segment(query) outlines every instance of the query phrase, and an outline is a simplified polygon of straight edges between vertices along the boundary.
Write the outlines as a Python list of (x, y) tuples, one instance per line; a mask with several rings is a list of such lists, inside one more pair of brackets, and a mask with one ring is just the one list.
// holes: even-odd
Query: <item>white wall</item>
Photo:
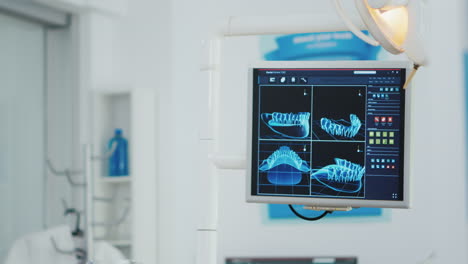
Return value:
[[(140, 237), (144, 237), (145, 232), (153, 233), (155, 239), (146, 239), (142, 241), (135, 241), (134, 257), (144, 263), (165, 263), (161, 259), (165, 252), (166, 241), (170, 241), (175, 231), (171, 212), (173, 203), (171, 195), (175, 193), (168, 182), (172, 181), (173, 175), (173, 169), (172, 160), (166, 158), (174, 156), (174, 144), (169, 139), (173, 133), (171, 129), (175, 127), (172, 112), (172, 84), (173, 76), (171, 70), (172, 66), (171, 55), (172, 45), (171, 41), (172, 31), (170, 24), (171, 7), (169, 1), (162, 1), (140, 0), (141, 1), (129, 1), (128, 16), (118, 28), (124, 32), (119, 39), (124, 45), (121, 49), (125, 64), (119, 74), (123, 76), (130, 73), (130, 82), (133, 89), (150, 89), (155, 91), (157, 104), (155, 108), (156, 114), (156, 143), (155, 147), (158, 159), (154, 163), (156, 175), (141, 175), (147, 178), (147, 187), (139, 197), (143, 207), (148, 207), (147, 211), (140, 210), (140, 217), (134, 218), (135, 226)], [(149, 213), (151, 218), (159, 216), (154, 224), (145, 219), (145, 212)], [(140, 186), (144, 186), (146, 182), (140, 182)], [(134, 191), (133, 195), (138, 196), (138, 192)]]
[(4, 14), (0, 14), (0, 34), (3, 40), (0, 45), (0, 55), (2, 59), (0, 65), (0, 120), (1, 124), (0, 135), (0, 210), (2, 214), (0, 222), (0, 262), (3, 262), (15, 240), (19, 237), (31, 232), (39, 231), (44, 225), (46, 207), (44, 202), (46, 198), (44, 167), (43, 159), (47, 147), (45, 141), (45, 105), (44, 94), (45, 90), (44, 81), (44, 30), (40, 25), (21, 20)]
[[(75, 98), (78, 93), (76, 78), (73, 73), (76, 70), (70, 62), (75, 60), (73, 52), (75, 45), (71, 28), (62, 28), (60, 29), (51, 29), (47, 31), (47, 50), (48, 57), (47, 64), (47, 135), (47, 157), (56, 168), (58, 170), (79, 170), (83, 166), (78, 162), (81, 158), (81, 149), (78, 143), (79, 136), (78, 125), (78, 104)], [(67, 221), (71, 223), (73, 219), (67, 219), (63, 217), (64, 209), (62, 199), (66, 201), (67, 205), (71, 207), (82, 208), (82, 200), (80, 199), (83, 194), (83, 187), (78, 187), (72, 188), (64, 176), (56, 176), (47, 168), (46, 187), (47, 199), (46, 210), (47, 215), (46, 222), (46, 227), (52, 227)], [(74, 175), (73, 180), (76, 182), (83, 182), (83, 175)]]
[[(466, 229), (466, 176), (465, 165), (466, 161), (465, 104), (462, 56), (464, 35), (466, 30), (464, 15), (465, 5), (463, 0), (450, 5), (434, 2), (429, 14), (432, 20), (429, 34), (427, 40), (429, 51), (431, 55), (431, 67), (428, 67), (424, 75), (420, 77), (421, 83), (419, 87), (422, 90), (428, 88), (428, 100), (431, 105), (425, 104), (430, 111), (430, 116), (425, 116), (428, 120), (424, 122), (431, 132), (428, 146), (421, 148), (421, 153), (430, 153), (430, 158), (420, 160), (420, 165), (425, 167), (424, 173), (430, 177), (430, 182), (434, 189), (443, 194), (440, 198), (434, 196), (434, 191), (429, 192), (425, 197), (433, 196), (433, 207), (440, 208), (434, 218), (438, 228), (434, 228), (433, 238), (441, 255), (440, 263), (460, 261), (466, 262), (466, 236), (464, 236)], [(421, 96), (425, 96), (424, 91), (420, 91)], [(427, 124), (434, 124), (429, 127)]]

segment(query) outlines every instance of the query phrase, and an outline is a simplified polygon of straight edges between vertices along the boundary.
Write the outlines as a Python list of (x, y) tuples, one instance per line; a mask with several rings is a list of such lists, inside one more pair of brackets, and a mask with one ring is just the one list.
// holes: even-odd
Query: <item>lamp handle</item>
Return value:
[(359, 38), (365, 42), (373, 46), (378, 46), (379, 44), (377, 41), (371, 38), (358, 29), (358, 28), (349, 17), (345, 12), (341, 4), (341, 0), (334, 0), (333, 2), (336, 10), (339, 15), (350, 31)]

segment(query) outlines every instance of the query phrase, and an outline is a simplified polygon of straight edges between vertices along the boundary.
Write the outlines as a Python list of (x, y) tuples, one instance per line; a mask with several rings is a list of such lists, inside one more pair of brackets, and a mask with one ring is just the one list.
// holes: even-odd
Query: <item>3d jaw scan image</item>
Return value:
[(366, 100), (365, 87), (361, 86), (314, 86), (313, 113), (312, 133), (313, 139), (320, 140), (334, 140), (361, 141), (365, 141), (365, 104)]
[(298, 154), (287, 146), (282, 146), (275, 151), (266, 159), (260, 164), (259, 169), (261, 171), (266, 171), (268, 174), (267, 178), (270, 183), (280, 185), (290, 185), (297, 184), (301, 181), (302, 177), (301, 172), (307, 173), (311, 170), (307, 161), (301, 159)]
[(310, 176), (311, 171), (310, 164), (310, 143), (297, 141), (280, 142), (276, 141), (267, 141), (261, 143), (258, 169), (259, 173), (259, 181), (262, 193), (283, 193), (308, 194), (309, 190)]
[(350, 120), (349, 125), (344, 124), (344, 123), (348, 123), (344, 120), (336, 121), (328, 119), (329, 118), (321, 118), (320, 123), (322, 129), (332, 136), (339, 136), (348, 138), (352, 138), (356, 136), (358, 133), (360, 129), (362, 124), (358, 117), (354, 114), (350, 114)]
[(311, 172), (311, 187), (312, 193), (319, 195), (342, 196), (363, 197), (365, 193), (364, 183), (365, 179), (365, 174), (364, 161), (365, 157), (364, 150), (364, 143), (334, 142), (314, 142), (312, 148), (318, 151), (312, 155), (313, 165)]
[(303, 86), (290, 87), (276, 86), (263, 86), (260, 90), (260, 99), (261, 103), (259, 111), (260, 138), (265, 139), (311, 139), (310, 129), (311, 119), (311, 87)]
[(359, 165), (340, 158), (335, 158), (335, 164), (331, 164), (324, 167), (315, 171), (311, 176), (323, 184), (332, 189), (339, 192), (354, 193), (359, 191), (362, 187), (362, 177), (364, 176), (365, 170), (362, 166)]
[(283, 113), (276, 112), (272, 113), (261, 113), (261, 120), (273, 131), (279, 135), (288, 138), (294, 138), (298, 139), (305, 138), (309, 137), (310, 131), (310, 113), (306, 112), (294, 113)]

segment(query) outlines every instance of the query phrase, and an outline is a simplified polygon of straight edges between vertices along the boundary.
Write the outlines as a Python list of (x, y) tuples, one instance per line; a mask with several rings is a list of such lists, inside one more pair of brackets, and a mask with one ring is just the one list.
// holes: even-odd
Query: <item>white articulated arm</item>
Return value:
[(246, 169), (246, 152), (238, 155), (226, 154), (230, 152), (220, 149), (220, 143), (224, 138), (219, 127), (222, 116), (220, 90), (221, 92), (221, 72), (223, 40), (227, 37), (275, 34), (309, 33), (314, 32), (343, 31), (348, 29), (338, 16), (334, 17), (320, 15), (297, 16), (229, 17), (214, 31), (210, 40), (204, 42), (203, 49), (203, 61), (200, 68), (207, 81), (206, 91), (207, 97), (206, 106), (201, 116), (205, 118), (201, 122), (199, 134), (202, 155), (206, 155), (206, 160), (201, 162), (202, 169), (199, 183), (205, 188), (204, 193), (201, 197), (200, 218), (197, 229), (197, 243), (196, 264), (216, 264), (217, 258), (217, 252), (218, 186), (216, 169)]
[[(231, 17), (220, 23), (209, 41), (204, 42), (204, 61), (201, 66), (201, 69), (209, 79), (207, 88), (208, 98), (208, 104), (206, 115), (206, 122), (200, 122), (204, 124), (201, 131), (200, 139), (213, 139), (214, 147), (214, 151), (209, 157), (218, 169), (245, 169), (246, 163), (245, 152), (238, 156), (230, 154), (226, 154), (226, 151), (220, 149), (220, 143), (223, 139), (219, 127), (221, 110), (219, 107), (221, 103), (220, 91), (221, 87), (221, 65), (222, 61), (221, 54), (224, 38), (228, 37), (279, 34), (309, 33), (314, 32), (346, 31), (347, 28), (339, 16), (321, 15), (293, 15), (288, 16)], [(359, 29), (365, 28), (358, 17), (353, 17), (352, 19)]]

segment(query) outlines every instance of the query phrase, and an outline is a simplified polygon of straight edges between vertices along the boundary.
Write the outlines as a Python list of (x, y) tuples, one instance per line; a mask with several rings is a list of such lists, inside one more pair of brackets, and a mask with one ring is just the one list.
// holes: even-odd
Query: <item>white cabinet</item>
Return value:
[[(155, 96), (153, 90), (132, 90), (93, 90), (92, 119), (92, 135), (94, 153), (92, 170), (93, 194), (93, 199), (89, 207), (93, 212), (93, 242), (104, 240), (118, 248), (129, 258), (144, 262), (144, 254), (146, 246), (140, 247), (135, 251), (135, 244), (142, 244), (156, 239), (156, 231), (151, 227), (156, 226), (156, 179), (155, 152), (156, 145), (155, 124), (156, 120), (155, 111)], [(115, 128), (122, 128), (124, 138), (128, 139), (129, 171), (129, 176), (108, 176), (108, 142), (113, 137)], [(143, 215), (144, 221), (148, 220), (153, 221), (151, 225), (143, 226), (139, 215)], [(153, 244), (151, 250), (153, 251), (157, 245)], [(137, 218), (139, 224), (134, 224)]]

